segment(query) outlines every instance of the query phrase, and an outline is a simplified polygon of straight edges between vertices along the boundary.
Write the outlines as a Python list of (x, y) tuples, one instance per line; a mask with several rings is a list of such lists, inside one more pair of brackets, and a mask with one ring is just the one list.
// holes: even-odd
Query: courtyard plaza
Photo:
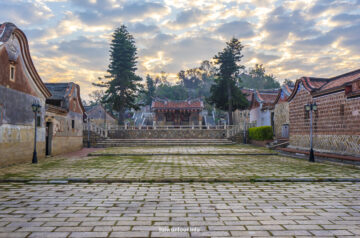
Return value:
[(18, 179), (28, 181), (79, 179), (94, 181), (101, 181), (136, 182), (140, 181), (149, 182), (161, 182), (170, 180), (176, 182), (186, 182), (197, 181), (201, 182), (214, 181), (247, 181), (259, 179), (298, 179), (305, 178), (310, 179), (343, 178), (360, 179), (360, 169), (354, 166), (326, 163), (310, 163), (306, 159), (297, 159), (279, 155), (275, 152), (261, 147), (230, 145), (228, 146), (178, 146), (172, 147), (168, 146), (158, 147), (121, 147), (101, 149), (94, 151), (87, 156), (76, 156), (78, 155), (52, 157), (41, 160), (37, 165), (29, 164), (21, 164), (0, 169), (0, 179), (13, 181)]
[[(330, 163), (310, 163), (305, 159), (298, 159), (279, 155), (267, 149), (249, 146), (232, 145), (228, 146), (146, 147), (123, 147), (92, 150), (88, 157), (83, 152), (39, 160), (38, 165), (26, 164), (16, 165), (0, 169), (0, 237), (230, 237), (360, 237), (360, 183), (356, 182), (360, 177), (359, 167)], [(324, 182), (326, 179), (332, 179), (345, 182)], [(273, 179), (288, 179), (281, 182), (274, 182)]]

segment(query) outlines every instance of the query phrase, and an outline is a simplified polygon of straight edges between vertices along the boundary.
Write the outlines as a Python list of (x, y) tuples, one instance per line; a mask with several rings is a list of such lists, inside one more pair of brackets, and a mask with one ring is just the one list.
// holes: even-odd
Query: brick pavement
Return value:
[[(260, 153), (269, 152), (269, 150), (248, 146), (194, 146), (192, 147), (147, 147), (113, 148), (95, 152), (99, 153), (126, 153), (139, 154), (132, 156), (106, 156), (74, 157), (62, 156), (54, 158), (48, 158), (36, 165), (28, 164), (23, 164), (0, 169), (0, 179), (23, 178), (31, 180), (44, 179), (64, 179), (73, 178), (110, 180), (115, 179), (135, 181), (163, 181), (167, 179), (174, 181), (187, 181), (191, 180), (202, 181), (210, 181), (216, 179), (224, 181), (232, 181), (247, 180), (263, 178), (360, 178), (360, 169), (348, 166), (319, 163), (310, 163), (305, 160), (291, 158), (277, 155), (248, 156), (218, 155), (229, 153)], [(143, 153), (179, 153), (182, 155), (167, 155), (143, 156)]]
[(246, 237), (308, 237), (312, 236), (331, 237), (360, 237), (360, 183), (207, 183), (183, 183), (163, 184), (159, 183), (103, 184), (34, 185), (13, 183), (11, 184), (0, 184), (0, 237), (155, 237), (186, 237), (190, 236), (205, 237), (227, 236)]

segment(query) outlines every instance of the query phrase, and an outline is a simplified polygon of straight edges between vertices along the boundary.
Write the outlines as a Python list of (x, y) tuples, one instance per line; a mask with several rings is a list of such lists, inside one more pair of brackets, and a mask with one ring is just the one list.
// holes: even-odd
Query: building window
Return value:
[(75, 120), (72, 120), (72, 129), (76, 128), (75, 127)]
[(15, 66), (14, 65), (10, 65), (10, 79), (11, 81), (15, 81)]
[(37, 116), (37, 122), (36, 122), (38, 127), (41, 127), (41, 116)]
[(341, 104), (340, 107), (340, 115), (343, 116), (344, 116), (345, 112), (344, 111), (344, 104)]

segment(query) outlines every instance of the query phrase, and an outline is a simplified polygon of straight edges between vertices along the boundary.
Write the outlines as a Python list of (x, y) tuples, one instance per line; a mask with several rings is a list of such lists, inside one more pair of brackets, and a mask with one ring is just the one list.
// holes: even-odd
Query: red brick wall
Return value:
[[(322, 96), (312, 99), (310, 93), (303, 88), (300, 92), (298, 92), (289, 104), (290, 135), (301, 134), (309, 135), (309, 119), (304, 119), (304, 105), (314, 100), (318, 106), (318, 111), (313, 114), (314, 129), (314, 133), (318, 135), (360, 135), (360, 98), (347, 99), (343, 91)], [(343, 103), (344, 115), (341, 115), (340, 108)]]
[(4, 46), (3, 48), (0, 52), (0, 85), (11, 88), (12, 89), (34, 96), (39, 96), (32, 88), (28, 78), (27, 77), (24, 72), (23, 66), (24, 68), (25, 66), (21, 64), (23, 63), (22, 62), (20, 58), (22, 56), (19, 56), (15, 64), (15, 81), (11, 81), (10, 78), (10, 63), (8, 59), (8, 55), (6, 50)]
[(289, 103), (289, 111), (290, 131), (290, 135), (299, 134), (308, 134), (309, 132), (309, 121), (308, 119), (304, 120), (304, 105), (312, 101), (310, 93), (304, 89), (300, 90)]

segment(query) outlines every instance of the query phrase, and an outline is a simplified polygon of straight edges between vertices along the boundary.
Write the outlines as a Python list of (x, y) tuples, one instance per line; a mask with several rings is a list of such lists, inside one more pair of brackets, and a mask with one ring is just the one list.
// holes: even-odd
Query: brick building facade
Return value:
[(263, 126), (274, 126), (274, 121), (273, 104), (278, 95), (278, 89), (275, 89), (271, 90), (256, 90), (254, 93), (254, 97), (251, 103), (250, 110), (250, 122), (252, 123), (256, 123), (256, 127)]
[(82, 104), (80, 94), (80, 86), (74, 83), (47, 83), (45, 84), (52, 94), (52, 96), (46, 100), (46, 114), (45, 118), (46, 134), (46, 155), (56, 155), (68, 152), (76, 151), (81, 149), (83, 145), (83, 117), (85, 110)]
[(203, 111), (204, 107), (203, 101), (199, 99), (187, 100), (177, 101), (173, 101), (165, 99), (155, 99), (152, 103), (151, 109), (155, 114), (154, 121), (156, 125), (202, 125), (203, 118), (201, 112)]
[(305, 109), (306, 104), (312, 102), (316, 102), (318, 110), (314, 114), (313, 118), (314, 138), (314, 151), (338, 153), (360, 156), (360, 70), (356, 70), (342, 75), (331, 78), (316, 78), (304, 77), (296, 81), (294, 90), (288, 99), (289, 105), (290, 137), (290, 147), (305, 149), (309, 149), (309, 127), (310, 121), (309, 114)]
[(36, 102), (41, 106), (37, 121), (37, 151), (39, 159), (45, 157), (45, 125), (44, 121), (45, 111), (45, 101), (52, 95), (47, 88), (46, 88), (36, 70), (31, 58), (28, 43), (25, 34), (12, 23), (5, 23), (0, 25), (0, 152), (0, 166), (4, 166), (16, 163), (25, 162), (31, 162), (34, 148), (34, 135), (35, 117), (31, 105)]
[(118, 124), (117, 119), (116, 119), (110, 114), (109, 114), (101, 104), (98, 104), (90, 106), (85, 106), (86, 113), (86, 117), (90, 120), (91, 120), (91, 123), (104, 128), (109, 128), (113, 125), (117, 125)]

